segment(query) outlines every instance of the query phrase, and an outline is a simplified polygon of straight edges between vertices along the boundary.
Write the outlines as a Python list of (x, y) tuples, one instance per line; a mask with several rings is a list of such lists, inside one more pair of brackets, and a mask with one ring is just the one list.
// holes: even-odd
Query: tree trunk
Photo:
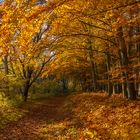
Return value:
[(5, 55), (3, 59), (4, 68), (6, 76), (9, 72), (8, 63), (8, 55)]
[(68, 81), (64, 78), (62, 78), (61, 82), (62, 80), (62, 86), (63, 94), (67, 93), (68, 91)]
[(28, 94), (30, 86), (28, 81), (27, 81), (24, 86), (23, 95), (23, 101), (26, 102), (28, 97)]
[(110, 62), (111, 60), (110, 56), (107, 52), (106, 57), (107, 66), (108, 80), (108, 94), (110, 97), (113, 93), (113, 86), (110, 80), (111, 79), (109, 73), (111, 66)]
[(91, 66), (92, 83), (92, 89), (93, 91), (97, 90), (97, 83), (96, 72), (95, 65), (93, 61), (93, 52), (91, 39), (89, 37), (88, 42), (89, 57)]
[(26, 73), (25, 79), (26, 78), (24, 85), (23, 94), (23, 100), (26, 102), (27, 101), (29, 89), (33, 83), (29, 82), (31, 81), (31, 77), (33, 72), (32, 68), (28, 67), (27, 66)]
[(9, 80), (7, 75), (9, 74), (9, 70), (8, 61), (8, 55), (5, 55), (3, 58), (4, 69), (6, 78), (5, 87), (7, 96), (11, 97), (10, 96), (9, 91)]
[(126, 86), (127, 84), (127, 89), (126, 89), (128, 94), (128, 98), (132, 100), (135, 100), (137, 98), (137, 94), (135, 89), (135, 85), (134, 81), (129, 82), (131, 81), (130, 80), (128, 76), (128, 70), (125, 69), (128, 67), (129, 63), (129, 62), (127, 54), (127, 49), (124, 38), (123, 37), (123, 31), (122, 27), (119, 27), (118, 30), (118, 36), (119, 44), (121, 52), (121, 66), (126, 70), (121, 73), (123, 74), (121, 75), (125, 76)]
[(127, 90), (127, 86), (126, 82), (123, 82), (122, 84), (122, 88), (123, 98), (128, 98), (128, 94), (126, 88)]

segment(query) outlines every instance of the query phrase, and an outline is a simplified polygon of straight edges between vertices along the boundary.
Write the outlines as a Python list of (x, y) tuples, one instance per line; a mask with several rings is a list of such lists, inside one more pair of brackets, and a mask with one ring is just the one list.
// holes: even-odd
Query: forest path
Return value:
[(102, 94), (96, 93), (92, 94), (85, 93), (87, 94), (81, 93), (83, 94), (73, 94), (69, 96), (53, 97), (47, 99), (33, 100), (28, 102), (20, 107), (21, 112), (25, 112), (24, 116), (17, 121), (9, 123), (3, 130), (0, 130), (0, 140), (140, 140), (140, 100), (136, 101), (128, 101), (117, 95), (115, 95), (109, 98), (106, 94)]
[(21, 108), (22, 112), (24, 110), (28, 112), (19, 120), (15, 122), (13, 122), (9, 124), (1, 131), (0, 132), (0, 140), (42, 140), (40, 139), (44, 140), (48, 138), (46, 138), (40, 137), (38, 131), (39, 133), (40, 128), (46, 127), (46, 125), (51, 123), (63, 120), (64, 115), (59, 112), (59, 111), (63, 105), (66, 97), (52, 97), (52, 98), (36, 101), (31, 101)]

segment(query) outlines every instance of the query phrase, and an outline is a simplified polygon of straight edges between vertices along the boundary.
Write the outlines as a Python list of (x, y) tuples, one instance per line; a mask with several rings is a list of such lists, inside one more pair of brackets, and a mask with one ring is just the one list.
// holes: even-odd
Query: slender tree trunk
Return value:
[[(128, 94), (126, 88), (127, 90), (127, 86), (126, 81), (123, 80), (122, 85), (122, 88), (123, 98), (128, 98)], [(123, 66), (123, 63), (121, 53), (121, 48), (118, 53), (120, 60), (119, 58), (120, 62), (120, 66)], [(122, 74), (123, 79), (124, 79), (125, 75), (125, 73), (123, 71)]]
[(3, 59), (4, 68), (6, 79), (6, 83), (5, 84), (6, 86), (5, 87), (7, 95), (7, 96), (11, 96), (9, 94), (9, 80), (7, 75), (9, 74), (9, 70), (8, 59), (8, 55), (5, 55)]
[(68, 92), (68, 81), (64, 78), (62, 78), (62, 82), (63, 94), (64, 94)]
[(110, 80), (111, 79), (109, 73), (111, 66), (110, 62), (111, 60), (110, 56), (108, 55), (110, 54), (106, 54), (106, 58), (107, 66), (108, 80), (108, 94), (110, 97), (113, 93), (113, 86)]
[(8, 55), (5, 55), (3, 59), (4, 68), (6, 76), (9, 72), (8, 63)]
[(30, 89), (29, 81), (27, 81), (24, 86), (23, 94), (23, 98), (24, 102), (26, 102), (28, 97), (29, 87)]
[(23, 99), (26, 103), (28, 97), (29, 89), (33, 83), (29, 82), (31, 81), (31, 77), (33, 72), (32, 68), (28, 67), (26, 69), (26, 73), (25, 78), (26, 78), (23, 89)]
[(127, 85), (125, 81), (124, 83), (123, 81), (122, 86), (123, 98), (128, 98), (128, 94), (126, 88), (127, 90)]
[(88, 39), (88, 44), (89, 56), (91, 67), (92, 83), (92, 89), (93, 91), (97, 90), (97, 83), (96, 70), (95, 65), (93, 61), (93, 54), (92, 43), (90, 39)]

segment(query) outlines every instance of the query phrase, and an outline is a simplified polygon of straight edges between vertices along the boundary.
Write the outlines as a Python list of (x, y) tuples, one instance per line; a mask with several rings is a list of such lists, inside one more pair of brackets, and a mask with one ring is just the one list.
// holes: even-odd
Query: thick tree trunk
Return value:
[[(118, 30), (118, 36), (119, 44), (121, 52), (121, 60), (122, 68), (123, 66), (125, 70), (128, 66), (129, 64), (129, 62), (127, 54), (127, 49), (124, 38), (123, 37), (123, 31), (122, 27), (119, 27)], [(135, 85), (134, 81), (130, 81), (130, 79), (128, 77), (128, 71), (126, 70), (122, 72), (122, 75), (125, 76), (126, 86), (127, 84), (127, 89), (123, 89), (126, 90), (127, 90), (128, 96), (129, 99), (134, 100), (137, 98), (137, 94), (135, 89)]]

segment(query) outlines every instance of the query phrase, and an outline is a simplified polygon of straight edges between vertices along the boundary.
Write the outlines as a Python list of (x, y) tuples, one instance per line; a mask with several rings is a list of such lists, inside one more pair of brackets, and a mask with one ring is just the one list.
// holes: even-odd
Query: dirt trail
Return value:
[(62, 106), (65, 100), (65, 97), (55, 97), (45, 100), (30, 102), (24, 107), (28, 112), (26, 115), (16, 122), (10, 123), (4, 130), (0, 131), (0, 140), (40, 140), (45, 138), (41, 138), (38, 134), (38, 130), (44, 125), (46, 125), (46, 123), (52, 120), (55, 121), (59, 121), (63, 119), (63, 115), (58, 112), (60, 111), (58, 111)]
[(4, 130), (0, 131), (0, 140), (96, 140), (113, 140), (111, 139), (118, 140), (140, 140), (140, 101), (131, 101), (125, 100), (117, 95), (109, 98), (105, 94), (101, 94), (97, 93), (98, 94), (81, 94), (71, 95), (67, 97), (54, 97), (47, 99), (35, 101), (30, 101), (25, 105), (20, 108), (22, 111), (27, 110), (25, 114), (19, 121), (13, 122), (6, 126)]

